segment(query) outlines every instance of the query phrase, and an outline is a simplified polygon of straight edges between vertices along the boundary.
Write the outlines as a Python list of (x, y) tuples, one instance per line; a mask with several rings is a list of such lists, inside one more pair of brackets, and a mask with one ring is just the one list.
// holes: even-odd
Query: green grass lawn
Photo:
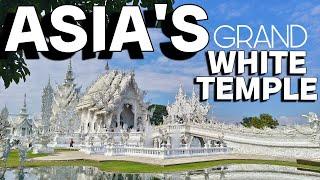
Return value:
[[(27, 161), (25, 164), (26, 167), (32, 167), (55, 166), (89, 166), (96, 167), (103, 171), (113, 172), (132, 173), (155, 173), (174, 172), (183, 171), (196, 170), (208, 168), (216, 166), (221, 166), (231, 164), (263, 164), (278, 165), (295, 167), (320, 172), (320, 166), (315, 166), (299, 164), (295, 162), (280, 161), (270, 160), (223, 160), (204, 162), (186, 164), (166, 166), (161, 166), (145, 164), (132, 162), (120, 161), (109, 161), (101, 162), (85, 160), (79, 160), (75, 161)], [(17, 151), (11, 151), (8, 161), (8, 168), (15, 168), (19, 166), (19, 156)], [(46, 154), (31, 154), (30, 151), (27, 155), (27, 158), (32, 158), (37, 157), (46, 156)]]

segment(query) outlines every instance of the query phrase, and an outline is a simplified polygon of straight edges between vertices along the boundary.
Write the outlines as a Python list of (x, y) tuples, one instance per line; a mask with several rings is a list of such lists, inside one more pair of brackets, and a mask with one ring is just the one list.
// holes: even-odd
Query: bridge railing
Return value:
[[(232, 126), (220, 127), (214, 124), (166, 124), (168, 125), (163, 125), (157, 128), (167, 129), (169, 133), (174, 133), (176, 129), (182, 132), (187, 132), (190, 134), (201, 137), (205, 137), (217, 139), (222, 136), (226, 141), (230, 140), (244, 143), (248, 143), (260, 145), (265, 145), (284, 146), (282, 145), (291, 146), (295, 145), (298, 146), (308, 146), (312, 147), (316, 145), (313, 142), (312, 136), (298, 135), (289, 135), (279, 134), (279, 132), (275, 130), (275, 134), (264, 133), (260, 130), (252, 130), (248, 128), (240, 128), (236, 126)], [(231, 127), (235, 127), (237, 129), (231, 129)], [(246, 131), (242, 131), (241, 129), (246, 129)]]
[(106, 149), (105, 155), (108, 156), (128, 156), (147, 157), (165, 159), (175, 158), (188, 157), (211, 156), (209, 155), (225, 154), (229, 153), (233, 150), (232, 149), (227, 147), (223, 147), (201, 148), (178, 148), (174, 149), (164, 148), (155, 148), (133, 147), (122, 147), (113, 146), (109, 147), (106, 147), (105, 151)]
[(105, 146), (81, 146), (80, 152), (83, 152), (87, 154), (103, 154), (107, 151), (106, 150)]

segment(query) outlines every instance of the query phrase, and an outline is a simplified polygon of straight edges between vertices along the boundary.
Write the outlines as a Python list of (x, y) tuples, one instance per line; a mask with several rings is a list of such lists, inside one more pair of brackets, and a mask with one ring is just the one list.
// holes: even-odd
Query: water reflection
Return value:
[(52, 167), (30, 168), (22, 170), (8, 170), (5, 175), (5, 179), (34, 180), (38, 179), (41, 180), (61, 180), (65, 179), (70, 180), (104, 180), (102, 179), (111, 180), (178, 180), (183, 179), (187, 180), (196, 179), (207, 180), (211, 179), (224, 180), (242, 179), (251, 180), (261, 179), (264, 180), (275, 179), (290, 180), (313, 179), (320, 179), (320, 174), (312, 172), (296, 170), (296, 168), (290, 167), (267, 165), (259, 165), (250, 164), (246, 165), (230, 165), (223, 167), (216, 167), (203, 170), (174, 173), (158, 174), (139, 174), (117, 173), (103, 172), (93, 167)]

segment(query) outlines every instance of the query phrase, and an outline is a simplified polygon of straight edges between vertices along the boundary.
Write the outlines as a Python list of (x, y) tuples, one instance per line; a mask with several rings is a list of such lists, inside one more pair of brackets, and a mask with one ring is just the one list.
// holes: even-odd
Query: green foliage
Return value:
[(242, 122), (240, 123), (245, 127), (249, 127), (247, 128), (254, 127), (260, 129), (269, 128), (273, 129), (277, 127), (279, 125), (278, 121), (271, 116), (272, 115), (266, 114), (262, 114), (258, 117), (247, 117), (243, 118)]
[[(0, 59), (0, 76), (2, 79), (4, 83), (5, 88), (8, 88), (12, 82), (19, 83), (20, 79), (26, 80), (26, 76), (30, 75), (30, 73), (25, 62), (23, 58), (23, 54), (20, 50), (20, 52), (12, 52), (8, 53), (8, 58), (6, 59)], [(12, 13), (16, 12), (18, 6), (23, 5), (36, 5), (36, 0), (0, 0), (0, 5), (1, 9), (0, 14), (0, 33), (1, 33), (6, 16), (8, 13)]]
[[(144, 8), (150, 9), (154, 9), (154, 4), (155, 4), (159, 3), (158, 4), (162, 3), (162, 4), (166, 3), (168, 6), (168, 10), (169, 12), (172, 11), (174, 2), (174, 0), (141, 0), (140, 2), (140, 6)], [(138, 3), (137, 4), (138, 0), (134, 0), (134, 1), (137, 5)]]
[(26, 80), (26, 76), (29, 75), (30, 75), (30, 73), (25, 62), (23, 58), (22, 51), (15, 53), (9, 53), (8, 59), (2, 60), (0, 60), (0, 76), (3, 80), (5, 87), (8, 88), (11, 83), (14, 82), (17, 84), (19, 83), (20, 79)]
[[(115, 12), (120, 12), (123, 6), (129, 4), (138, 5), (149, 10), (154, 8), (154, 3), (167, 3), (168, 5), (169, 13), (173, 8), (174, 0), (89, 0), (85, 1), (81, 0), (0, 0), (0, 5), (1, 9), (0, 14), (0, 33), (1, 33), (6, 16), (9, 13), (15, 13), (19, 5), (20, 6), (26, 6), (30, 5), (35, 7), (40, 19), (41, 17), (40, 13), (48, 14), (54, 9), (62, 5), (75, 5), (79, 7), (86, 12), (91, 12), (94, 5), (105, 6), (107, 15), (109, 15)], [(12, 82), (19, 83), (20, 79), (26, 80), (26, 76), (31, 75), (24, 60), (22, 56), (22, 51), (17, 53), (10, 53), (7, 59), (0, 59), (0, 76), (3, 80), (6, 89), (8, 88)]]
[(153, 115), (154, 116), (150, 119), (151, 123), (151, 124), (158, 125), (162, 123), (163, 121), (163, 117), (168, 115), (168, 113), (166, 109), (166, 106), (162, 105), (158, 105), (154, 104), (150, 106), (149, 106), (148, 110), (150, 111), (154, 110)]

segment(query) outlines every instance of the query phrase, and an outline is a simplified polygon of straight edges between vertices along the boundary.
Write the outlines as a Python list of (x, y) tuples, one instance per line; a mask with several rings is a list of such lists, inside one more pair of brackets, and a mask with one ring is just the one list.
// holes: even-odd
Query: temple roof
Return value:
[(33, 120), (28, 118), (29, 116), (28, 112), (27, 111), (27, 105), (26, 98), (26, 94), (24, 94), (24, 98), (23, 105), (21, 109), (19, 114), (16, 116), (9, 116), (8, 120), (10, 124), (12, 127), (16, 127), (24, 123), (25, 122), (32, 126), (33, 124)]
[(101, 76), (94, 82), (87, 89), (84, 96), (80, 100), (79, 104), (77, 105), (77, 109), (86, 108), (92, 108), (98, 110), (102, 110), (113, 109), (115, 105), (119, 102), (123, 93), (128, 89), (130, 85), (133, 89), (138, 95), (142, 95), (144, 92), (140, 91), (134, 79), (134, 72), (124, 72), (117, 70), (108, 70), (105, 74)]
[(18, 117), (14, 117), (10, 116), (8, 119), (8, 121), (11, 127), (17, 128), (19, 126), (25, 123), (27, 123), (31, 126), (35, 125), (33, 124), (33, 120), (28, 118), (23, 118), (19, 116)]

